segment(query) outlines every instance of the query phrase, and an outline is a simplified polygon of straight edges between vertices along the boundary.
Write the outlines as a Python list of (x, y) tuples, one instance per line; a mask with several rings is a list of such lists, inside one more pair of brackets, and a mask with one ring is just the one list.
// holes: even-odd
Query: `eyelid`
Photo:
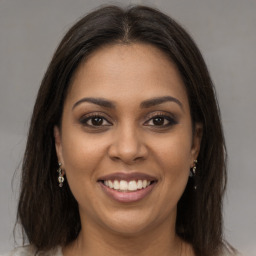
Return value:
[[(151, 113), (147, 116), (147, 120), (144, 123), (144, 125), (147, 125), (147, 123), (153, 119), (157, 117), (162, 117), (168, 120), (169, 122), (169, 123), (158, 127), (158, 128), (171, 126), (177, 124), (178, 122), (177, 118), (172, 114), (164, 111), (158, 111)], [(157, 125), (148, 125), (149, 126), (156, 126), (157, 128)]]
[[(147, 115), (144, 120), (143, 125), (148, 126), (150, 126), (158, 128), (165, 128), (171, 126), (172, 126), (178, 123), (177, 117), (173, 114), (165, 111), (154, 111), (156, 112), (152, 112)], [(90, 128), (93, 128), (98, 129), (113, 125), (113, 122), (109, 121), (111, 120), (111, 117), (105, 113), (103, 112), (91, 112), (81, 116), (78, 121), (82, 126), (86, 126)], [(149, 124), (148, 123), (155, 118), (158, 118), (156, 117), (161, 117), (168, 121), (168, 124), (159, 125)], [(98, 125), (88, 124), (88, 122), (89, 120), (94, 118), (95, 117), (99, 117), (103, 119), (107, 124), (103, 124), (96, 126)]]
[[(101, 127), (113, 125), (109, 120), (110, 119), (105, 116), (107, 115), (101, 112), (90, 112), (92, 113), (88, 113), (84, 115), (80, 118), (79, 117), (79, 122), (83, 125), (90, 127), (95, 127), (99, 128)], [(95, 126), (87, 124), (87, 122), (91, 119), (95, 117), (99, 117), (105, 120), (108, 124), (109, 125), (104, 124), (106, 125)]]

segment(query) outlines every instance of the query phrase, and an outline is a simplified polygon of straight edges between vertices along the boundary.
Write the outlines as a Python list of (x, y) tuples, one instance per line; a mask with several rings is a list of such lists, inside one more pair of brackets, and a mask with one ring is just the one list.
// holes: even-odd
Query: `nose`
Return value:
[(142, 134), (139, 134), (138, 129), (135, 127), (131, 125), (126, 125), (118, 127), (113, 135), (113, 139), (110, 147), (108, 152), (109, 156), (112, 160), (118, 161), (122, 161), (124, 163), (129, 164), (133, 164), (136, 162), (147, 159), (148, 154), (148, 150), (146, 144), (144, 143)]

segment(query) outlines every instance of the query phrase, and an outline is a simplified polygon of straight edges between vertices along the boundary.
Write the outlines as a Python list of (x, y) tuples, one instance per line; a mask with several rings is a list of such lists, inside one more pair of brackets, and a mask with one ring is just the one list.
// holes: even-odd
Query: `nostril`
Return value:
[(114, 161), (121, 161), (128, 164), (132, 164), (141, 160), (146, 159), (148, 154), (148, 150), (147, 148), (141, 140), (135, 136), (127, 136), (127, 133), (126, 135), (122, 137), (118, 136), (113, 142), (108, 149), (108, 156)]

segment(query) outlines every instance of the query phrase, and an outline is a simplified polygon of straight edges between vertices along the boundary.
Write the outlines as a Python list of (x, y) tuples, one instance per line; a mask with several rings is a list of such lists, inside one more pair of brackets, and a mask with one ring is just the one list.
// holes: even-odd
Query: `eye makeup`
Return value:
[(156, 128), (165, 128), (170, 127), (177, 124), (178, 122), (177, 117), (170, 113), (163, 111), (159, 111), (151, 113), (147, 116), (147, 121), (145, 122), (144, 123), (145, 126), (152, 126)]
[(93, 130), (98, 131), (96, 130), (101, 131), (107, 129), (108, 127), (113, 125), (112, 122), (110, 122), (108, 117), (101, 112), (93, 112), (86, 114), (79, 118), (79, 122), (82, 126), (83, 127), (92, 131)]

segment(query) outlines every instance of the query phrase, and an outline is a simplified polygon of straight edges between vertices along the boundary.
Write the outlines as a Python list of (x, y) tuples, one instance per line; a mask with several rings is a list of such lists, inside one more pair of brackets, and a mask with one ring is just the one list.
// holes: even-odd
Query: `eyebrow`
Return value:
[[(173, 102), (178, 104), (181, 108), (183, 111), (183, 106), (181, 102), (176, 98), (171, 96), (164, 96), (160, 97), (156, 97), (148, 100), (143, 101), (140, 105), (141, 108), (148, 108), (167, 102)], [(73, 105), (72, 110), (79, 105), (84, 102), (87, 102), (91, 103), (104, 107), (113, 109), (114, 107), (115, 109), (115, 104), (112, 102), (108, 100), (101, 98), (94, 98), (88, 97), (90, 98), (83, 98), (78, 101)]]
[(87, 102), (95, 104), (103, 107), (110, 108), (115, 108), (115, 107), (114, 103), (111, 102), (107, 100), (100, 98), (82, 98), (82, 99), (78, 101), (73, 105), (72, 110), (77, 106), (82, 103), (85, 102)]
[(158, 97), (147, 100), (144, 101), (140, 104), (141, 108), (147, 108), (157, 105), (167, 102), (173, 102), (179, 105), (182, 110), (183, 110), (183, 105), (177, 98), (170, 96), (165, 96), (161, 97)]

